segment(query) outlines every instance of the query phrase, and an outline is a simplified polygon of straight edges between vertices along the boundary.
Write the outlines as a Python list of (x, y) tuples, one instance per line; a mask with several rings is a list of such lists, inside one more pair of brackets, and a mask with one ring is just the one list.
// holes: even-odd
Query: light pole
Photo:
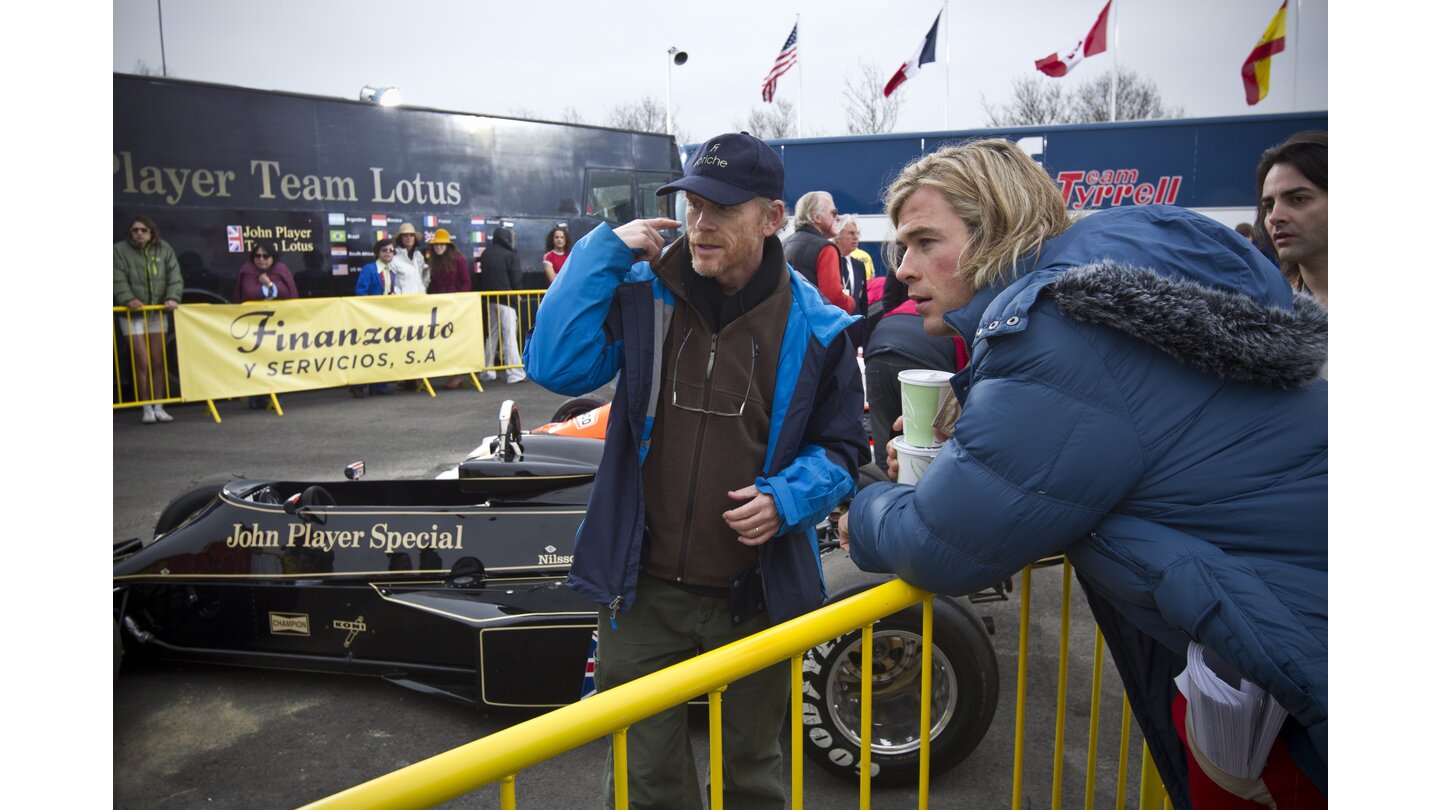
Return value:
[(671, 108), (671, 81), (672, 65), (678, 66), (683, 65), (688, 61), (688, 54), (672, 45), (667, 52), (667, 66), (666, 133), (673, 136), (673, 125)]

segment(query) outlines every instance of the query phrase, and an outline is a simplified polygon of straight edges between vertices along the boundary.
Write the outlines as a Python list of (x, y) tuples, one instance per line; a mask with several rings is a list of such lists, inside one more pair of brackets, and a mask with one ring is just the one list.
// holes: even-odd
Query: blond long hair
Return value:
[[(989, 138), (946, 147), (912, 161), (887, 188), (884, 199), (886, 214), (897, 228), (901, 209), (912, 194), (925, 187), (938, 191), (970, 230), (970, 245), (955, 273), (979, 289), (999, 281), (1011, 280), (1013, 269), (1022, 258), (1038, 249), (1043, 242), (1064, 232), (1071, 224), (1056, 184), (1036, 161), (1008, 140)], [(888, 257), (891, 267), (899, 267), (900, 257), (893, 241)]]

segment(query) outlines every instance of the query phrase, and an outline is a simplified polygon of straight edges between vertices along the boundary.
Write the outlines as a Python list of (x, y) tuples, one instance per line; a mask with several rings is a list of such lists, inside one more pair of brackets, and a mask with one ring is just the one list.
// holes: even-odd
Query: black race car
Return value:
[[(503, 406), (499, 429), (450, 474), (439, 479), (364, 481), (362, 464), (351, 465), (344, 480), (323, 483), (244, 479), (184, 493), (163, 510), (151, 543), (134, 539), (116, 544), (114, 567), (115, 668), (125, 656), (378, 676), (407, 688), (489, 709), (533, 710), (567, 704), (581, 698), (597, 608), (564, 585), (576, 534), (601, 454), (608, 405), (583, 400), (565, 403), (550, 424), (525, 433), (513, 402)], [(962, 761), (983, 738), (995, 713), (999, 671), (985, 625), (960, 601), (936, 598), (932, 726), (932, 771), (939, 773)], [(877, 624), (873, 676), (872, 773), (881, 783), (913, 783), (918, 763), (920, 610), (917, 605)], [(859, 630), (808, 651), (804, 669), (806, 753), (833, 773), (854, 774), (859, 766)], [(858, 571), (843, 553), (829, 548), (821, 556), (831, 599), (841, 599), (885, 579)]]

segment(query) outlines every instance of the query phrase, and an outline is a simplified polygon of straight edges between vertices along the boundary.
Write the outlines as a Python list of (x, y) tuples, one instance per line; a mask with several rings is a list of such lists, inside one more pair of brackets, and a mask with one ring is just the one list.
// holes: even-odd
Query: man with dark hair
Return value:
[[(663, 218), (634, 221), (613, 230), (603, 224), (579, 241), (539, 307), (533, 336), (525, 348), (525, 367), (536, 382), (557, 393), (582, 395), (620, 376), (585, 520), (577, 534), (568, 585), (599, 604), (596, 685), (602, 692), (820, 607), (825, 597), (813, 527), (852, 491), (866, 442), (862, 422), (863, 394), (853, 347), (844, 330), (856, 319), (825, 303), (815, 288), (787, 266), (777, 232), (784, 221), (783, 166), (775, 150), (745, 132), (715, 136), (695, 152), (682, 177), (656, 193), (686, 193), (686, 235), (666, 249), (661, 231), (682, 223)], [(722, 717), (725, 797), (737, 806), (782, 808), (785, 803), (779, 735), (788, 692), (788, 666), (782, 663), (728, 685)], [(627, 734), (631, 807), (700, 808), (702, 801), (686, 724), (686, 707), (682, 704), (633, 725)]]
[(1321, 131), (1305, 131), (1292, 136), (1283, 143), (1264, 152), (1257, 168), (1257, 230), (1263, 232), (1279, 258), (1281, 270), (1296, 290), (1310, 294), (1323, 306), (1328, 307), (1328, 133)]

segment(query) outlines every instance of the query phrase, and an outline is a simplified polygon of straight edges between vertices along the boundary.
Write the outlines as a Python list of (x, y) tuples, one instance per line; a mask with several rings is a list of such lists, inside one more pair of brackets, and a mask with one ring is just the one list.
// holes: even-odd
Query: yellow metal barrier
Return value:
[[(748, 674), (801, 655), (811, 648), (924, 600), (929, 594), (905, 582), (896, 580), (700, 656), (511, 727), (313, 803), (314, 808), (427, 808), (516, 774), (533, 765), (620, 730), (660, 710), (709, 693)], [(616, 762), (617, 807), (623, 807), (621, 758), (617, 751)], [(800, 795), (799, 750), (794, 753), (796, 795)], [(868, 769), (862, 769), (862, 790), (868, 792)], [(867, 646), (860, 657), (868, 662), (872, 652)], [(922, 745), (928, 746), (929, 734), (921, 734)], [(795, 711), (791, 723), (799, 723), (801, 715)]]
[(181, 401), (178, 388), (172, 389), (169, 370), (170, 344), (174, 324), (168, 308), (161, 304), (133, 309), (121, 306), (112, 308), (119, 328), (112, 330), (112, 362), (114, 374), (114, 409), (147, 405), (176, 403)]
[[(802, 657), (809, 648), (862, 628), (860, 806), (870, 808), (871, 695), (874, 622), (918, 602), (923, 603), (920, 729), (929, 729), (934, 596), (898, 579), (727, 646), (386, 775), (308, 805), (315, 808), (430, 807), (494, 782), (502, 781), (502, 807), (514, 807), (514, 778), (523, 770), (610, 733), (613, 739), (616, 807), (627, 807), (628, 794), (625, 734), (630, 725), (661, 710), (708, 694), (710, 709), (710, 765), (712, 775), (722, 774), (721, 694), (728, 683), (789, 658), (791, 665), (791, 803), (796, 810), (803, 808)], [(1012, 789), (1012, 807), (1023, 807), (1025, 716), (1033, 566), (1021, 571)], [(1051, 807), (1060, 807), (1065, 744), (1072, 569), (1066, 559), (1061, 570), (1059, 674), (1052, 767)], [(1090, 810), (1095, 802), (1104, 646), (1095, 628), (1083, 805)], [(1129, 702), (1122, 694), (1118, 725), (1119, 747), (1115, 770), (1116, 810), (1127, 807), (1132, 718)], [(1143, 749), (1138, 802), (1139, 810), (1170, 810), (1170, 803), (1147, 748)], [(929, 807), (930, 734), (920, 734), (919, 808)], [(711, 808), (723, 807), (723, 779), (711, 779)]]
[(485, 336), (485, 364), (479, 371), (484, 375), (520, 368), (526, 337), (533, 328), (536, 310), (545, 290), (525, 290), (521, 291), (487, 292), (478, 293), (482, 299), (482, 320)]
[[(112, 331), (113, 409), (183, 402), (178, 368), (172, 372), (175, 335), (174, 317), (166, 306), (155, 305), (138, 308), (112, 307), (117, 326)], [(507, 372), (524, 367), (521, 360), (527, 335), (533, 327), (535, 313), (545, 290), (529, 290), (473, 293), (482, 299), (482, 325), (487, 353), (484, 365), (474, 371), (455, 378), (462, 381), (466, 376), (476, 390), (483, 392), (482, 378), (493, 379), (496, 372)], [(269, 407), (279, 415), (284, 415), (279, 400), (274, 393), (268, 393)], [(433, 398), (436, 394), (429, 378), (420, 378), (417, 384)], [(221, 417), (213, 401), (206, 400), (207, 408), (214, 421), (221, 422)], [(397, 374), (391, 382), (403, 379), (404, 374)]]

